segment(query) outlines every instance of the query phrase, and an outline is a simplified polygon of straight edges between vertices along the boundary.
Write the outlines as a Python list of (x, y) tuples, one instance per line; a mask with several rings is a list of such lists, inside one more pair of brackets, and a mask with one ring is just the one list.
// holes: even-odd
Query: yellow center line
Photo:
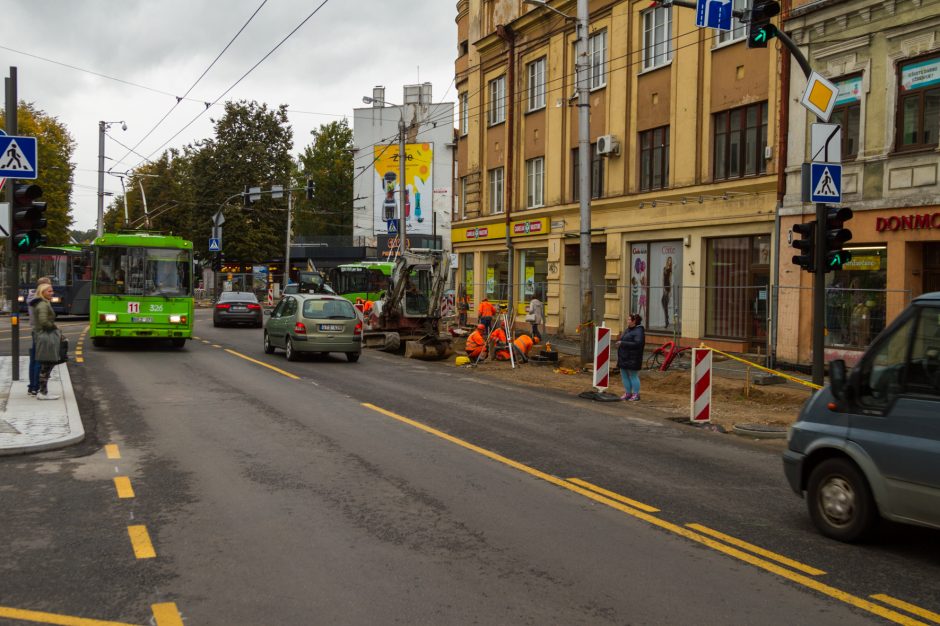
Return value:
[(108, 459), (120, 459), (121, 457), (119, 450), (118, 444), (106, 444), (105, 447), (105, 451)]
[(659, 509), (631, 499), (611, 491), (602, 488), (577, 478), (569, 478), (568, 481), (591, 490), (612, 499), (649, 513), (659, 512)]
[(877, 600), (896, 607), (918, 616), (929, 620), (936, 623), (940, 624), (940, 614), (930, 611), (904, 601), (897, 599), (885, 594), (875, 594), (870, 597)]
[(0, 606), (0, 617), (18, 620), (63, 626), (133, 626), (129, 624), (118, 622), (76, 617), (58, 614), (5, 607)]
[(818, 576), (826, 574), (826, 572), (757, 546), (733, 537), (699, 524), (692, 523), (686, 525), (690, 528), (704, 534), (712, 536), (725, 542), (778, 562), (813, 576)]
[(928, 626), (923, 623), (902, 614), (818, 581), (714, 540), (676, 524), (664, 520), (601, 495), (560, 478), (551, 475), (465, 441), (429, 426), (369, 403), (362, 403), (365, 407), (503, 464), (545, 481), (581, 495), (653, 525), (701, 544), (840, 601), (880, 616), (904, 626)]
[(175, 603), (162, 603), (158, 604), (153, 604), (151, 607), (153, 613), (156, 626), (183, 626), (183, 621)]
[(128, 476), (118, 476), (113, 479), (117, 493), (119, 498), (123, 499), (130, 498), (134, 498), (135, 494)]
[(84, 362), (84, 358), (82, 357), (77, 357), (76, 360), (77, 363), (82, 363)]
[(212, 347), (217, 348), (221, 348), (222, 346), (218, 344), (212, 344)]
[(225, 352), (274, 371), (292, 379), (299, 380), (301, 377), (266, 363), (262, 362), (230, 349), (225, 349)]
[(128, 526), (128, 532), (136, 558), (140, 559), (149, 558), (155, 558), (156, 554), (145, 525), (141, 525)]

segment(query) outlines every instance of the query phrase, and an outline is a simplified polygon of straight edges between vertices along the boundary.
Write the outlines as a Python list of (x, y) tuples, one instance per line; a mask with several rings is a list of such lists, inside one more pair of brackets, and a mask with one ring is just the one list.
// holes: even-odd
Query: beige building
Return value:
[[(826, 275), (826, 360), (842, 357), (853, 363), (876, 335), (916, 296), (924, 292), (940, 291), (940, 152), (940, 3), (915, 0), (880, 2), (853, 0), (841, 2), (795, 2), (785, 26), (816, 70), (839, 86), (839, 96), (830, 122), (842, 124), (843, 206), (851, 207), (855, 215), (848, 225), (854, 237), (846, 246), (855, 258), (841, 270)], [(781, 253), (778, 357), (783, 361), (808, 363), (811, 359), (811, 277), (789, 261), (796, 251), (789, 247)], [(790, 76), (789, 121), (786, 194), (782, 211), (782, 232), (786, 233), (796, 223), (814, 220), (814, 205), (801, 203), (800, 164), (809, 161), (809, 124), (817, 120), (797, 103), (807, 81), (795, 63)]]
[[(747, 49), (743, 24), (728, 34), (695, 27), (695, 10), (650, 6), (649, 0), (595, 0), (590, 3), (589, 39), (592, 166), (592, 267), (597, 321), (620, 331), (629, 312), (641, 312), (652, 343), (679, 335), (689, 341), (707, 338), (712, 345), (748, 352), (766, 351), (768, 303), (772, 273), (774, 219), (778, 196), (777, 119), (780, 98), (777, 48)], [(510, 292), (520, 312), (534, 293), (545, 301), (548, 331), (574, 336), (579, 326), (579, 223), (574, 23), (553, 12), (515, 0), (461, 0), (457, 2), (458, 48), (456, 71), (459, 96), (458, 201), (451, 239), (459, 260), (458, 282), (466, 287), (475, 306), (483, 296), (506, 302)], [(549, 5), (569, 15), (576, 14), (576, 2), (552, 0)], [(506, 250), (506, 228), (512, 233), (512, 250)]]

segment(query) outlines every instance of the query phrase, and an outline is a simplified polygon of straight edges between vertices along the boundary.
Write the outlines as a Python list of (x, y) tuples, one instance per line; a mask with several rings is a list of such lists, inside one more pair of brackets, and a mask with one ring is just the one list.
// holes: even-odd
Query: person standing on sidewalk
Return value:
[(639, 371), (642, 367), (645, 342), (645, 331), (642, 325), (642, 317), (638, 314), (631, 314), (628, 319), (628, 324), (618, 342), (617, 365), (620, 370), (621, 377), (625, 392), (620, 400), (640, 401), (640, 386)]
[(527, 308), (527, 314), (526, 319), (530, 322), (532, 329), (532, 336), (537, 342), (541, 341), (540, 325), (544, 324), (544, 306), (537, 292), (530, 301)]
[[(38, 300), (33, 308), (33, 333), (56, 330), (55, 313), (51, 305), (53, 290), (51, 284), (39, 284), (37, 290)], [(42, 400), (57, 400), (59, 396), (48, 395), (48, 381), (55, 362), (40, 362), (39, 385), (37, 399)]]
[(29, 365), (28, 370), (29, 376), (28, 391), (28, 395), (33, 396), (37, 395), (39, 388), (39, 383), (40, 365), (35, 358), (35, 316), (33, 310), (34, 305), (40, 300), (37, 293), (38, 288), (44, 284), (52, 285), (49, 277), (40, 277), (37, 281), (36, 289), (30, 289), (26, 298), (28, 315), (31, 323), (33, 342), (29, 351)]

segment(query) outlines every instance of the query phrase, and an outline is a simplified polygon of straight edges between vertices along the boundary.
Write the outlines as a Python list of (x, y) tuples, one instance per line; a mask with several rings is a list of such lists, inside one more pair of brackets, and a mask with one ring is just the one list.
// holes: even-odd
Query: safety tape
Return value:
[(817, 390), (822, 388), (821, 386), (806, 380), (777, 371), (757, 364), (708, 346), (703, 343), (698, 347), (706, 348), (733, 360), (743, 363), (760, 370), (764, 371), (791, 381), (811, 388)]

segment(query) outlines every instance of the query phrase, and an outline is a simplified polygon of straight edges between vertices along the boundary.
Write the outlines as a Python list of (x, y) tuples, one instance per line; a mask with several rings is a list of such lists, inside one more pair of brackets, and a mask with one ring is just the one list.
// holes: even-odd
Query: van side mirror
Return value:
[(830, 387), (833, 397), (841, 404), (845, 403), (847, 399), (847, 389), (846, 368), (845, 361), (841, 359), (837, 359), (829, 362), (829, 367)]

